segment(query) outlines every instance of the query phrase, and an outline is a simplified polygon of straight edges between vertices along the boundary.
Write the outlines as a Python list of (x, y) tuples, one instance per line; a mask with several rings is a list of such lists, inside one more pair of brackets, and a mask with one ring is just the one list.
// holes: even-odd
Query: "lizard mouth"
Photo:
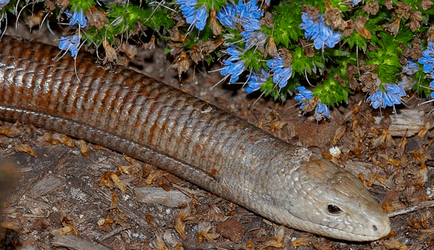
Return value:
[(359, 242), (368, 241), (372, 241), (380, 239), (388, 235), (391, 230), (390, 222), (387, 218), (387, 220), (383, 222), (372, 223), (371, 226), (367, 226), (363, 232), (352, 232), (340, 229), (335, 228), (331, 228), (323, 225), (320, 225), (324, 236), (350, 241), (355, 241)]

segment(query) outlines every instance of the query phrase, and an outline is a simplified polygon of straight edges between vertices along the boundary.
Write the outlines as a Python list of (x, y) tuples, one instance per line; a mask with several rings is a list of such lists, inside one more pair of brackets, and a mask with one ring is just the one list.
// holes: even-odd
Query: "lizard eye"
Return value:
[(338, 206), (329, 204), (327, 207), (327, 211), (332, 214), (340, 214), (342, 211)]

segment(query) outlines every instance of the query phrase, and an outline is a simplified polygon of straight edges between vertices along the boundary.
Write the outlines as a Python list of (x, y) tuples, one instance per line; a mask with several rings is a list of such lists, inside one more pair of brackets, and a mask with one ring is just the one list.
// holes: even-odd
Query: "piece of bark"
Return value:
[(172, 190), (166, 191), (162, 188), (145, 186), (144, 187), (136, 188), (134, 190), (136, 197), (139, 202), (143, 202), (149, 204), (154, 204), (163, 205), (167, 207), (178, 207), (183, 204), (188, 204), (190, 200), (185, 194), (177, 190)]
[[(428, 130), (432, 129), (434, 125), (429, 116), (425, 115), (425, 112), (420, 110), (406, 109), (402, 109), (399, 114), (389, 115), (392, 121), (388, 131), (391, 136), (405, 137), (410, 137), (420, 132), (424, 128)], [(377, 123), (381, 122), (382, 117), (376, 116), (378, 117), (374, 117)], [(427, 126), (427, 128), (424, 127)]]
[(64, 185), (65, 185), (65, 180), (61, 178), (54, 176), (48, 176), (37, 182), (29, 192), (29, 195), (34, 198), (36, 198), (47, 194), (58, 189)]
[(103, 250), (108, 250), (110, 249), (102, 245), (95, 243), (86, 241), (78, 237), (70, 235), (64, 235), (59, 237), (58, 237), (53, 241), (53, 245), (61, 247), (65, 247), (69, 249), (76, 249), (80, 250), (82, 249)]

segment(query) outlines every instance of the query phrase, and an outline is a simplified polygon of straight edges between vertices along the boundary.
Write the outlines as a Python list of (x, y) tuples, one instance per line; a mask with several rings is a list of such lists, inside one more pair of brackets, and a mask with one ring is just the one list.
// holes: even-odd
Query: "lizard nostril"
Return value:
[(377, 231), (377, 226), (375, 225), (373, 225), (373, 230), (376, 231)]

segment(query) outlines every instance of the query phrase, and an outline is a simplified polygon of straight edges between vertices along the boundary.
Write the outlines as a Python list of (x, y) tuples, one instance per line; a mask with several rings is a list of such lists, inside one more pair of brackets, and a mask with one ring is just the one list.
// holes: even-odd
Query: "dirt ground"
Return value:
[[(390, 215), (393, 231), (389, 237), (375, 242), (355, 243), (334, 240), (280, 226), (172, 175), (113, 151), (24, 124), (1, 123), (0, 130), (0, 153), (5, 160), (0, 161), (1, 181), (1, 194), (6, 196), (3, 208), (3, 221), (1, 225), (0, 243), (3, 249), (299, 249), (434, 249), (434, 170), (433, 131), (434, 121), (428, 113), (434, 107), (430, 104), (417, 106), (422, 101), (409, 94), (404, 105), (397, 107), (398, 114), (393, 114), (391, 109), (382, 110), (381, 114), (367, 105), (363, 94), (352, 96), (347, 104), (331, 110), (332, 119), (318, 123), (310, 116), (302, 115), (292, 99), (284, 104), (261, 98), (254, 104), (258, 96), (246, 96), (240, 85), (221, 85), (211, 88), (221, 77), (219, 73), (207, 73), (203, 67), (197, 67), (197, 72), (184, 75), (181, 84), (162, 51), (159, 47), (156, 51), (141, 51), (133, 63), (135, 69), (209, 102), (260, 127), (283, 140), (309, 148), (340, 164), (363, 180), (369, 191)], [(329, 149), (336, 146), (341, 154), (332, 156)], [(14, 177), (19, 179), (11, 186)]]

